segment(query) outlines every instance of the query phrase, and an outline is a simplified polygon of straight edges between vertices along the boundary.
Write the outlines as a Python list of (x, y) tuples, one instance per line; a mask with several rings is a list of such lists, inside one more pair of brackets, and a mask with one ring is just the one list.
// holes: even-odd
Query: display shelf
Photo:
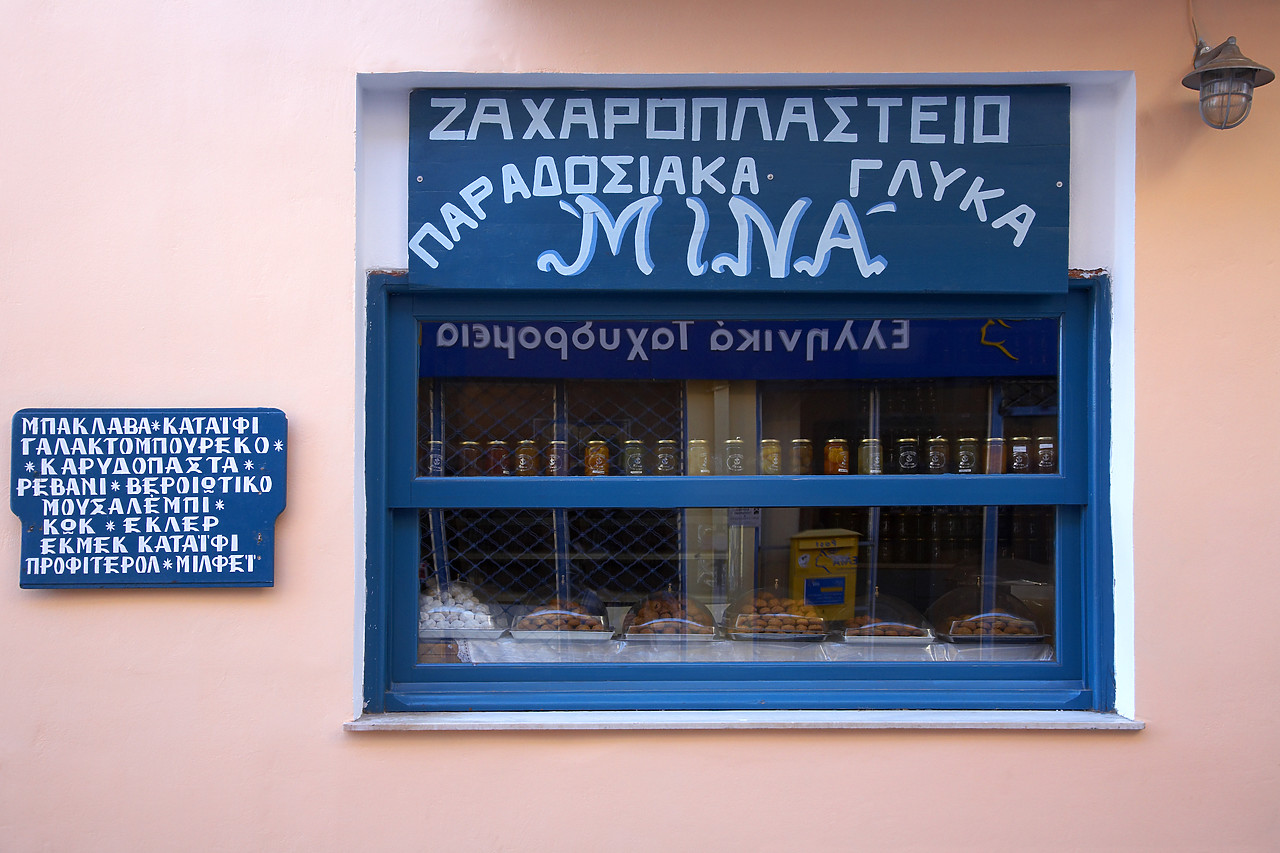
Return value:
[[(423, 515), (423, 545), (444, 577), (499, 587), (492, 593), (518, 607), (549, 588), (568, 596), (590, 591), (616, 605), (666, 587), (697, 595), (720, 609), (743, 587), (779, 582), (787, 589), (795, 573), (787, 537), (797, 531), (840, 528), (858, 532), (857, 570), (847, 572), (838, 591), (816, 576), (816, 598), (853, 596), (883, 585), (928, 604), (958, 576), (1013, 555), (1008, 510), (998, 519), (981, 507), (1042, 507), (1087, 502), (1082, 480), (1056, 474), (969, 473), (987, 468), (986, 436), (1047, 435), (1057, 431), (1058, 388), (1055, 376), (953, 376), (887, 379), (834, 376), (794, 380), (634, 379), (493, 377), (450, 375), (446, 378), (423, 376), (418, 386), (419, 477), (390, 485), (392, 507), (453, 507)], [(846, 473), (825, 473), (829, 438), (843, 439), (847, 448)], [(904, 473), (897, 461), (903, 439), (913, 439), (922, 464), (915, 473)], [(674, 453), (676, 474), (656, 473), (658, 441)], [(765, 473), (764, 438), (778, 454), (777, 473)], [(627, 449), (641, 454), (644, 474), (627, 473)], [(877, 443), (880, 463), (871, 469), (859, 448)], [(945, 448), (941, 473), (923, 464), (937, 447)], [(796, 436), (806, 439), (813, 453), (807, 464), (796, 453)], [(946, 507), (966, 507), (967, 519), (950, 518)], [(1018, 553), (1044, 553), (1043, 541)], [(548, 468), (550, 454), (564, 461)]]
[[(477, 508), (523, 508), (535, 501), (541, 506), (564, 508), (635, 508), (829, 506), (953, 505), (1084, 504), (1087, 500), (1087, 489), (1061, 474), (995, 475), (945, 475), (819, 476), (762, 476), (758, 475), (681, 477), (644, 476), (539, 478), (505, 477), (417, 478), (392, 491), (393, 506), (409, 507), (431, 505)], [(494, 481), (500, 480), (503, 488), (493, 489)]]

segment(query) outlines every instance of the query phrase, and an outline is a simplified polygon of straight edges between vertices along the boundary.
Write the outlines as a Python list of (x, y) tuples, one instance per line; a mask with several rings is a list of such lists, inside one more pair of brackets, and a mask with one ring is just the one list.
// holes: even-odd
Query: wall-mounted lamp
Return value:
[(1244, 56), (1237, 46), (1235, 37), (1231, 37), (1225, 42), (1211, 49), (1202, 39), (1198, 41), (1193, 62), (1194, 70), (1182, 78), (1182, 84), (1188, 88), (1198, 90), (1201, 116), (1205, 123), (1217, 129), (1229, 129), (1241, 124), (1249, 114), (1254, 88), (1268, 83), (1275, 79), (1275, 73), (1270, 69)]

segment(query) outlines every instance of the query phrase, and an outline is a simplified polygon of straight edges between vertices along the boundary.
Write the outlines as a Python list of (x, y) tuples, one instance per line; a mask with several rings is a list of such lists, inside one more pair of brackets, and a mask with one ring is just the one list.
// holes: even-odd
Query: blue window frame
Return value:
[[(1108, 493), (1107, 279), (1073, 277), (1061, 291), (1029, 295), (873, 295), (842, 292), (550, 292), (428, 288), (413, 285), (402, 275), (377, 273), (368, 281), (367, 442), (368, 539), (365, 694), (367, 711), (674, 709), (1108, 709), (1112, 706), (1110, 556)], [(833, 317), (931, 319), (995, 317), (1052, 320), (1058, 323), (1057, 425), (1059, 453), (1056, 472), (1031, 476), (851, 477), (749, 475), (568, 477), (428, 476), (419, 460), (424, 387), (420, 370), (422, 330), (432, 323), (503, 322), (512, 324), (668, 321), (675, 316), (690, 321), (819, 321)], [(875, 508), (889, 515), (903, 508), (1042, 508), (1054, 521), (1051, 659), (994, 660), (980, 656), (948, 660), (774, 659), (762, 655), (736, 661), (668, 659), (640, 663), (622, 658), (529, 660), (439, 663), (422, 655), (418, 635), (424, 519), (434, 525), (455, 511), (538, 512), (558, 521), (576, 510), (688, 510), (731, 508)]]

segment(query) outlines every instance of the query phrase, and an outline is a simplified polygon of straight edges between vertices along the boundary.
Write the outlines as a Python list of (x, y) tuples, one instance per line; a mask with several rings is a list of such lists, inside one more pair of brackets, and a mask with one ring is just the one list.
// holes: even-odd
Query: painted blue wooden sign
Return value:
[(666, 289), (1021, 293), (1062, 291), (1066, 279), (1069, 183), (1069, 88), (1056, 86), (786, 89), (423, 89), (410, 93), (408, 276), (414, 284), (458, 288)]
[(286, 501), (287, 419), (279, 409), (26, 409), (14, 414), (12, 432), (11, 508), (21, 521), (20, 587), (29, 588), (183, 587), (272, 586), (274, 582), (274, 524)]

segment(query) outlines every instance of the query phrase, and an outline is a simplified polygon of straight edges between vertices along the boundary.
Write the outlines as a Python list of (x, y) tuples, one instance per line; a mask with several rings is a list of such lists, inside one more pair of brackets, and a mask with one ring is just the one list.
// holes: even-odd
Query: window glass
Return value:
[[(911, 500), (831, 505), (832, 485), (917, 478), (921, 484), (1059, 474), (1059, 321), (1055, 318), (623, 323), (422, 322), (420, 326), (416, 465), (418, 478), (473, 478), (490, 508), (444, 503), (419, 509), (417, 664), (439, 664), (1053, 661), (1056, 653), (1059, 506), (1008, 503)], [(680, 489), (692, 477), (741, 478), (741, 506), (699, 505)], [(565, 497), (588, 478), (606, 488), (617, 506), (577, 506)], [(638, 507), (632, 494), (651, 478), (670, 478), (670, 504)], [(494, 506), (517, 479), (545, 484), (515, 506)], [(770, 501), (770, 482), (799, 484), (801, 500)]]
[(418, 476), (540, 476), (954, 473), (1050, 473), (1057, 470), (1059, 324), (1053, 319), (952, 319), (741, 322), (616, 323), (609, 325), (539, 323), (481, 322), (421, 324)]
[(1054, 659), (1056, 568), (1056, 512), (1045, 506), (900, 506), (892, 507), (814, 507), (538, 510), (470, 509), (422, 512), (418, 647), (420, 663), (634, 662), (843, 661), (1041, 661)]

